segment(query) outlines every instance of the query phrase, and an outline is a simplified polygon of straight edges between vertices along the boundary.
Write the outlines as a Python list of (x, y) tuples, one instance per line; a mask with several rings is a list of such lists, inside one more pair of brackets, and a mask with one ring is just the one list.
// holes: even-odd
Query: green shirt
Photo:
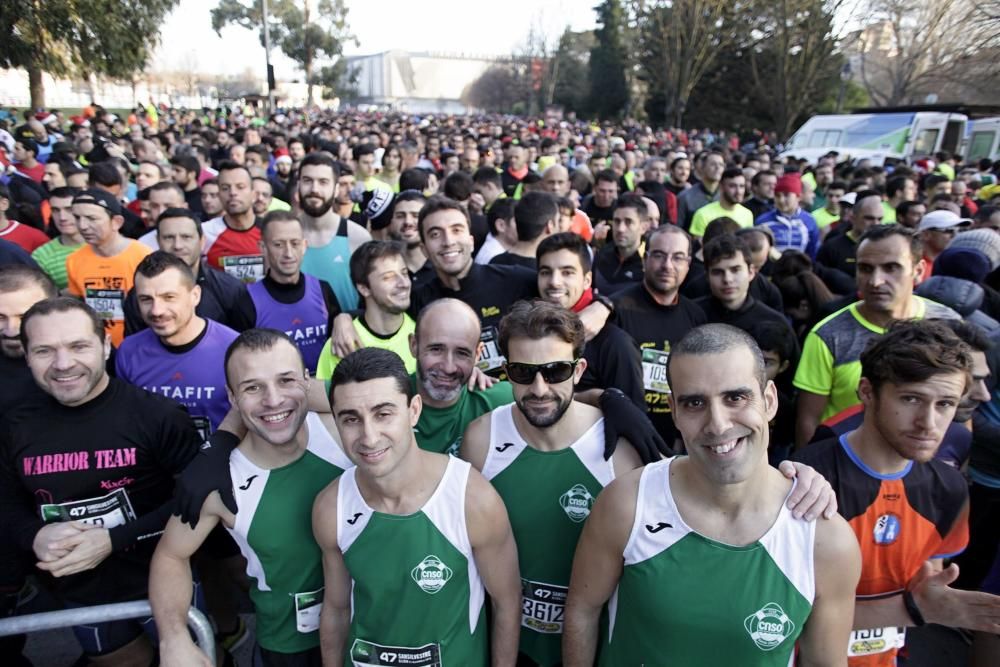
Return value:
[(698, 209), (695, 213), (689, 230), (692, 236), (700, 237), (704, 235), (705, 230), (710, 222), (721, 217), (729, 217), (738, 223), (741, 228), (748, 228), (754, 225), (753, 213), (743, 205), (738, 204), (731, 210), (725, 209), (719, 201), (713, 201)]
[(65, 245), (58, 237), (36, 248), (31, 254), (32, 258), (37, 262), (39, 266), (53, 281), (60, 290), (68, 286), (66, 263), (66, 258), (84, 244), (75, 245)]
[(890, 205), (886, 200), (882, 202), (884, 213), (882, 224), (891, 224), (897, 221), (895, 208)]
[[(463, 385), (458, 401), (452, 406), (445, 408), (437, 408), (424, 404), (418, 423), (413, 429), (418, 445), (428, 451), (457, 455), (465, 429), (476, 418), (496, 408), (514, 402), (511, 385), (507, 382), (499, 382), (490, 388), (482, 391), (469, 392)], [(418, 381), (415, 375), (411, 375), (416, 390)]]
[[(838, 311), (818, 323), (806, 337), (801, 358), (794, 380), (794, 384), (798, 389), (829, 397), (821, 417), (822, 421), (844, 410), (860, 403), (857, 390), (861, 377), (861, 354), (871, 340), (885, 333), (885, 329), (867, 321), (857, 309), (861, 302), (857, 302)], [(947, 319), (958, 319), (958, 315), (949, 308), (915, 295), (917, 306), (914, 319), (932, 318)]]
[[(360, 316), (353, 320), (354, 327), (364, 347), (371, 347), (389, 350), (396, 353), (403, 361), (408, 373), (416, 373), (416, 361), (410, 350), (409, 343), (409, 336), (415, 332), (415, 323), (409, 315), (404, 314), (403, 324), (395, 333), (389, 336), (382, 336), (371, 331)], [(316, 378), (327, 382), (328, 387), (333, 373), (341, 358), (333, 354), (331, 341), (327, 340), (322, 349), (317, 363)]]
[(831, 213), (823, 206), (812, 211), (811, 214), (816, 222), (818, 227), (822, 229), (828, 226), (839, 219), (840, 219), (840, 215), (835, 215)]

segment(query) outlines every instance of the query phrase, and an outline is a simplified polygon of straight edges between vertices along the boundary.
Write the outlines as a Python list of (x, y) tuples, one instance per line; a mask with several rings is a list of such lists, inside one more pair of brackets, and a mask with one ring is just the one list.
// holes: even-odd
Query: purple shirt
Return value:
[(230, 407), (226, 391), (224, 359), (227, 348), (238, 336), (237, 332), (217, 322), (205, 319), (207, 325), (200, 336), (186, 346), (166, 347), (150, 329), (145, 329), (124, 339), (116, 354), (116, 374), (124, 381), (172, 399), (186, 407), (200, 433), (206, 438), (217, 429)]
[(297, 345), (303, 357), (305, 366), (311, 373), (315, 373), (320, 354), (328, 336), (327, 330), (329, 314), (320, 281), (315, 277), (305, 274), (301, 274), (305, 284), (304, 296), (296, 303), (283, 303), (273, 298), (268, 292), (264, 280), (247, 286), (256, 309), (257, 316), (256, 328), (272, 328), (285, 332)]

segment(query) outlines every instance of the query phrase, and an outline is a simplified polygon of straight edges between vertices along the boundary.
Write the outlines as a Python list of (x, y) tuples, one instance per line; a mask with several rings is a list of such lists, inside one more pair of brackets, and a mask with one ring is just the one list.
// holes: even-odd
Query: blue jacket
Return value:
[(782, 252), (789, 249), (799, 250), (807, 254), (811, 259), (815, 260), (820, 240), (820, 232), (817, 224), (811, 215), (800, 208), (793, 216), (784, 216), (776, 209), (766, 212), (756, 219), (755, 225), (769, 227), (774, 234), (775, 242), (775, 248)]

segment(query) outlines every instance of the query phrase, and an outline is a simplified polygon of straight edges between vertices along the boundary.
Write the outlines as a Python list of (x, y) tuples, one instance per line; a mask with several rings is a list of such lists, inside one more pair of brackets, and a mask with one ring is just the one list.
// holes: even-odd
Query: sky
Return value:
[[(343, 50), (348, 55), (376, 53), (391, 49), (475, 55), (505, 55), (523, 46), (530, 29), (535, 26), (554, 44), (567, 25), (575, 30), (593, 29), (596, 15), (593, 9), (599, 0), (504, 0), (500, 2), (479, 0), (346, 0), (348, 25), (360, 43), (348, 43)], [(251, 67), (263, 73), (265, 62), (264, 50), (255, 32), (232, 26), (223, 29), (220, 38), (211, 28), (210, 10), (218, 4), (217, 0), (181, 0), (162, 26), (160, 45), (154, 53), (153, 71), (189, 70), (215, 74), (239, 74)], [(272, 49), (272, 59), (278, 80), (301, 76), (289, 60)], [(492, 16), (500, 7), (499, 16)]]

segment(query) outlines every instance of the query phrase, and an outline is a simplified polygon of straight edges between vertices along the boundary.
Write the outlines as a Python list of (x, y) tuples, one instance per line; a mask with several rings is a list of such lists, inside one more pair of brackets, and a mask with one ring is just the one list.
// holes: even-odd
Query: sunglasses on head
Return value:
[(541, 373), (543, 380), (547, 383), (554, 384), (563, 382), (571, 378), (579, 360), (571, 361), (556, 361), (543, 364), (507, 363), (505, 367), (509, 381), (519, 384), (530, 384), (534, 381), (537, 374)]

